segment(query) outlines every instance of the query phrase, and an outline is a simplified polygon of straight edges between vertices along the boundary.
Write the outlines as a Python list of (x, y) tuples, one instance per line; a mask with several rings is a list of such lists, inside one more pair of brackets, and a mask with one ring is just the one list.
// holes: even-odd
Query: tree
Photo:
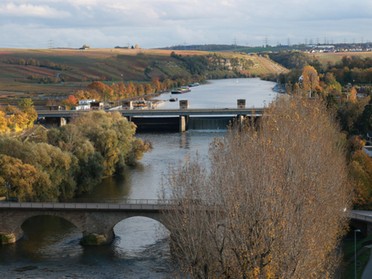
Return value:
[(7, 132), (8, 130), (8, 123), (6, 115), (4, 111), (0, 110), (0, 133), (2, 134)]
[(65, 106), (70, 108), (76, 106), (78, 103), (78, 99), (73, 95), (69, 95), (63, 102), (63, 103)]
[(338, 82), (337, 81), (333, 73), (329, 72), (328, 71), (325, 75), (324, 80), (325, 85), (324, 86), (325, 90), (327, 94), (340, 95), (342, 90), (342, 87), (340, 83)]
[(366, 209), (370, 210), (372, 203), (372, 159), (362, 150), (356, 150), (353, 154), (351, 158), (349, 170), (351, 179), (352, 179), (354, 186), (354, 198), (353, 202), (356, 208), (361, 209)]
[(57, 198), (57, 193), (50, 182), (48, 175), (29, 164), (24, 163), (20, 160), (6, 155), (0, 154), (0, 188), (10, 197), (16, 197), (20, 201), (43, 201), (47, 200), (52, 201)]
[[(138, 147), (139, 142), (134, 138), (136, 127), (132, 122), (130, 122), (119, 113), (106, 113), (102, 111), (92, 111), (81, 116), (75, 119), (72, 123), (78, 127), (82, 133), (92, 144), (97, 152), (102, 156), (103, 160), (102, 164), (104, 169), (104, 175), (109, 176), (113, 174), (118, 170), (122, 169), (126, 164), (126, 159), (134, 147), (137, 151), (142, 149)], [(137, 146), (133, 146), (135, 142)], [(142, 150), (149, 150), (145, 148)]]
[[(28, 102), (27, 99), (20, 102), (20, 107), (11, 106), (9, 105), (2, 110), (6, 114), (0, 115), (0, 118), (2, 115), (5, 119), (0, 120), (2, 126), (5, 132), (19, 132), (25, 129), (33, 127), (33, 123), (37, 118), (37, 114), (32, 104), (32, 101)], [(8, 129), (4, 129), (6, 124)]]
[(342, 104), (339, 108), (337, 112), (337, 116), (342, 129), (350, 134), (358, 134), (360, 133), (359, 129), (361, 128), (363, 130), (368, 127), (368, 122), (370, 127), (371, 126), (369, 121), (371, 117), (368, 117), (368, 110), (370, 110), (368, 103), (371, 99), (368, 97), (355, 102), (356, 103), (350, 102), (346, 102)]
[(364, 109), (362, 113), (357, 122), (359, 129), (362, 133), (367, 134), (367, 133), (372, 131), (372, 99), (371, 97), (367, 97), (369, 98), (369, 102), (364, 107)]
[(288, 99), (280, 99), (266, 110), (258, 128), (248, 122), (246, 126), (239, 129), (231, 129), (225, 138), (213, 142), (210, 149), (210, 167), (205, 166), (198, 160), (189, 161), (171, 172), (162, 198), (176, 200), (165, 212), (165, 223), (171, 234), (171, 248), (182, 269), (194, 278), (310, 278), (331, 277), (337, 264), (336, 248), (347, 224), (347, 217), (344, 210), (350, 207), (350, 189), (347, 179), (346, 165), (340, 133), (320, 100), (295, 97)]
[(304, 90), (308, 92), (310, 98), (311, 96), (312, 98), (313, 91), (319, 87), (319, 77), (317, 72), (315, 68), (311, 66), (306, 66), (303, 68), (302, 77), (302, 85)]
[(58, 199), (63, 200), (71, 199), (75, 194), (76, 186), (76, 182), (74, 178), (75, 171), (77, 170), (77, 161), (75, 157), (70, 153), (64, 152), (60, 149), (54, 146), (50, 145), (46, 143), (39, 143), (33, 145), (32, 150), (34, 157), (31, 163), (36, 166), (41, 170), (48, 174), (55, 188), (58, 189)]
[(351, 103), (356, 103), (357, 101), (357, 91), (355, 87), (352, 87), (350, 90), (349, 94), (349, 98), (348, 98)]
[[(42, 197), (46, 200), (56, 200), (57, 198), (64, 200), (73, 197), (76, 189), (76, 183), (74, 179), (74, 172), (77, 168), (76, 158), (69, 152), (64, 152), (60, 149), (54, 146), (44, 143), (22, 142), (16, 138), (2, 137), (0, 140), (0, 154), (5, 155), (14, 159), (20, 160), (21, 164), (29, 165), (36, 169), (40, 173), (44, 173), (50, 181), (47, 185), (46, 183), (44, 191), (42, 184), (38, 186), (40, 192), (46, 191), (44, 195), (38, 195), (39, 199)], [(48, 193), (50, 189), (53, 189), (52, 194)], [(31, 195), (28, 199), (32, 199)], [(14, 175), (20, 175), (18, 173)]]
[(76, 193), (80, 194), (84, 192), (88, 192), (94, 185), (101, 181), (103, 174), (103, 158), (100, 153), (96, 151), (93, 145), (83, 134), (81, 128), (73, 124), (69, 124), (56, 129), (51, 129), (48, 133), (48, 142), (66, 152), (73, 154), (76, 158), (78, 162), (78, 166), (74, 171), (76, 183)]
[(37, 118), (37, 113), (34, 107), (34, 104), (31, 98), (26, 98), (19, 101), (18, 106), (21, 111), (26, 114), (26, 117), (28, 121), (26, 125), (27, 128), (29, 128), (33, 127), (33, 124)]

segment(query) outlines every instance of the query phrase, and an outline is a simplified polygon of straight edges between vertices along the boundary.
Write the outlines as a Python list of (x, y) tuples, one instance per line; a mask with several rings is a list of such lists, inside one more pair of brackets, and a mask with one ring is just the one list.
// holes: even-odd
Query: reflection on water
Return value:
[[(116, 254), (121, 257), (124, 255), (126, 257), (141, 257), (144, 255), (143, 252), (156, 243), (165, 241), (165, 244), (168, 245), (167, 239), (169, 235), (169, 231), (162, 225), (158, 222), (154, 220), (148, 218), (140, 217), (133, 217), (124, 220), (118, 223), (114, 228), (116, 238), (115, 240), (114, 247)], [(137, 244), (141, 243), (141, 245)]]

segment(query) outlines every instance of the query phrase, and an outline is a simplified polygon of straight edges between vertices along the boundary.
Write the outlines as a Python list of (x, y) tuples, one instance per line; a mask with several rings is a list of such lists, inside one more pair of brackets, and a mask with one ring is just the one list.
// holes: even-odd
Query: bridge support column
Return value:
[(16, 212), (11, 212), (3, 211), (2, 213), (1, 211), (0, 222), (0, 245), (12, 244), (19, 240), (19, 239), (23, 237), (23, 231), (21, 227), (22, 224), (24, 219), (25, 214), (21, 212), (22, 213)]
[(237, 122), (239, 129), (242, 129), (244, 124), (245, 118), (245, 116), (243, 115), (238, 115), (237, 118)]
[(67, 124), (67, 122), (65, 118), (61, 117), (60, 120), (59, 126), (61, 127)]
[(185, 132), (187, 129), (187, 117), (185, 116), (180, 116), (179, 121), (179, 131), (181, 132)]

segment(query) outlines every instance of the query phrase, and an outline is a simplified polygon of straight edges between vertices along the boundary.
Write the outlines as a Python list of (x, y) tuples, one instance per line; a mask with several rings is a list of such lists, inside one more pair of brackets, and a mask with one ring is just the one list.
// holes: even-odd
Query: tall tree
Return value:
[(350, 189), (347, 179), (345, 158), (338, 130), (320, 100), (294, 97), (289, 99), (280, 99), (265, 112), (258, 129), (251, 125), (238, 129), (232, 129), (224, 139), (215, 140), (211, 146), (210, 155), (210, 166), (205, 166), (198, 161), (190, 161), (171, 172), (163, 197), (178, 201), (165, 212), (165, 224), (170, 229), (172, 251), (185, 272), (194, 278), (311, 278), (330, 277), (335, 270), (337, 262), (336, 248), (347, 224), (347, 217), (344, 211), (350, 206)]
[(315, 68), (311, 66), (308, 65), (303, 68), (302, 77), (302, 83), (303, 89), (307, 92), (308, 92), (309, 97), (312, 97), (314, 90), (318, 88), (319, 86), (319, 77), (317, 72)]

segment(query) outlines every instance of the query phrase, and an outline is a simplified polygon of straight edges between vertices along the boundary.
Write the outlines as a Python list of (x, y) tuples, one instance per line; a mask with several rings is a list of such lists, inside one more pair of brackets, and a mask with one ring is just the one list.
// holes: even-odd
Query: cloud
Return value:
[(51, 18), (56, 18), (60, 19), (69, 17), (70, 13), (63, 11), (58, 10), (45, 5), (22, 4), (17, 5), (13, 3), (8, 3), (6, 4), (0, 5), (0, 14), (4, 16), (10, 17), (28, 17)]
[[(3, 38), (0, 47), (11, 40), (18, 41), (22, 38), (29, 38), (28, 33), (38, 37), (53, 37), (54, 42), (69, 43), (85, 41), (92, 46), (103, 47), (138, 43), (144, 47), (166, 46), (186, 43), (190, 44), (223, 43), (230, 44), (236, 41), (241, 44), (260, 45), (268, 38), (269, 44), (286, 43), (289, 38), (292, 43), (313, 39), (326, 37), (341, 42), (363, 37), (365, 41), (372, 40), (372, 31), (368, 27), (372, 25), (372, 2), (368, 0), (359, 0), (355, 2), (344, 0), (275, 0), (187, 0), (71, 0), (1, 0), (0, 9), (0, 29)], [(46, 39), (35, 40), (32, 44)], [(11, 26), (11, 28), (1, 28), (5, 26)]]

